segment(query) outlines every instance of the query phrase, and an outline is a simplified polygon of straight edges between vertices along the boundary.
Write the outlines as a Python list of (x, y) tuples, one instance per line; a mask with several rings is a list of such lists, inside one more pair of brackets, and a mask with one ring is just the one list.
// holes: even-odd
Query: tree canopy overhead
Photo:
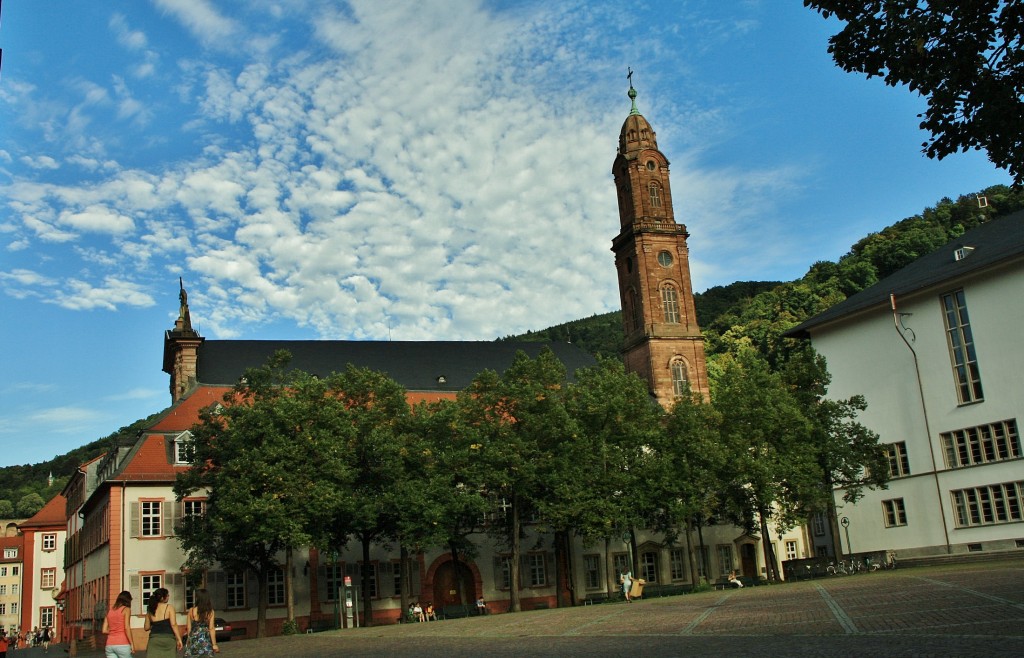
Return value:
[(932, 134), (922, 151), (933, 159), (969, 149), (985, 149), (994, 165), (1009, 170), (1017, 185), (1024, 182), (1024, 4), (1019, 0), (804, 0), (804, 4), (828, 18), (834, 16), (847, 25), (829, 40), (829, 52), (842, 70), (883, 77), (888, 86), (904, 85), (926, 97), (928, 105), (920, 126)]

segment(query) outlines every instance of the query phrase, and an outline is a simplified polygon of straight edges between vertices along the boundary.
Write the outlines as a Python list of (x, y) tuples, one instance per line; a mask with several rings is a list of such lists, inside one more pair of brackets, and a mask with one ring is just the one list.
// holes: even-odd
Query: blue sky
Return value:
[(620, 127), (629, 110), (625, 72), (632, 66), (639, 105), (671, 163), (676, 218), (689, 229), (695, 291), (740, 280), (794, 280), (817, 260), (836, 260), (854, 241), (939, 201), (1011, 180), (978, 152), (932, 161), (921, 155), (920, 97), (837, 69), (826, 52), (828, 36), (840, 27), (793, 1), (561, 2), (491, 2), (444, 0), (6, 0), (0, 25), (0, 297), (3, 307), (0, 401), (0, 465), (43, 462), (168, 406), (167, 375), (161, 372), (162, 337), (177, 315), (178, 277), (185, 279), (193, 321), (208, 339), (488, 340), (618, 308), (610, 241), (619, 227), (610, 171)]

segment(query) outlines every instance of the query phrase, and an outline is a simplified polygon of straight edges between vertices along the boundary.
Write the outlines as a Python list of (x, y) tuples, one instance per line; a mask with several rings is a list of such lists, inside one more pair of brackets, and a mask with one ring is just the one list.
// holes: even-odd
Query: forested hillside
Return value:
[[(727, 286), (715, 287), (695, 296), (697, 311), (711, 361), (741, 344), (754, 344), (773, 364), (784, 358), (787, 350), (781, 333), (888, 275), (982, 222), (1024, 208), (1024, 190), (995, 186), (977, 193), (939, 201), (935, 206), (858, 241), (838, 262), (821, 261), (811, 265), (806, 275), (793, 282), (737, 282)], [(59, 491), (78, 465), (97, 456), (114, 444), (132, 440), (149, 419), (144, 419), (55, 459), (37, 464), (0, 468), (0, 518), (29, 515)], [(614, 311), (499, 340), (569, 341), (596, 355), (617, 356), (622, 337), (620, 314)], [(56, 477), (53, 486), (46, 486), (49, 473)]]

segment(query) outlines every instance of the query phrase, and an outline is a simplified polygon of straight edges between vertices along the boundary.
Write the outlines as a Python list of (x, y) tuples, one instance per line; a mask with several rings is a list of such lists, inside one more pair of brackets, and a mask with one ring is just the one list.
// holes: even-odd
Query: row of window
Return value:
[(7, 577), (10, 569), (10, 576), (20, 576), (20, 567), (16, 565), (14, 566), (5, 566), (0, 566), (0, 577)]
[[(967, 527), (1024, 521), (1024, 481), (1008, 482), (950, 491), (954, 510), (956, 526), (962, 528)], [(884, 523), (886, 527), (907, 526), (907, 514), (903, 498), (882, 501)]]
[(10, 595), (17, 595), (19, 592), (19, 584), (13, 584), (9, 586), (6, 584), (0, 584), (0, 596), (4, 596), (8, 594), (8, 588), (10, 588)]
[(0, 615), (11, 614), (18, 614), (18, 605), (17, 601), (12, 603), (0, 603)]
[[(1016, 419), (1012, 419), (941, 433), (940, 437), (943, 445), (946, 467), (952, 469), (1020, 458), (1021, 450), (1019, 434)], [(904, 477), (911, 474), (906, 442), (895, 442), (885, 446), (885, 453), (888, 460), (889, 474), (892, 478)]]

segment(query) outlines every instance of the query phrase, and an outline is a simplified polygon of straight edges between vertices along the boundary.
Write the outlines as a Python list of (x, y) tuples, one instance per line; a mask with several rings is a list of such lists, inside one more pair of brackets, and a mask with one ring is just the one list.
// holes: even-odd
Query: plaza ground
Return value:
[[(423, 658), (554, 656), (580, 657), (631, 656), (922, 656), (1024, 656), (1024, 555), (996, 562), (966, 563), (834, 577), (783, 584), (643, 600), (631, 604), (614, 603), (414, 624), (397, 625), (223, 643), (221, 656), (259, 658), (341, 656), (405, 656)], [(17, 652), (15, 658), (30, 658), (37, 650)], [(78, 652), (83, 657), (102, 656), (101, 652)]]

